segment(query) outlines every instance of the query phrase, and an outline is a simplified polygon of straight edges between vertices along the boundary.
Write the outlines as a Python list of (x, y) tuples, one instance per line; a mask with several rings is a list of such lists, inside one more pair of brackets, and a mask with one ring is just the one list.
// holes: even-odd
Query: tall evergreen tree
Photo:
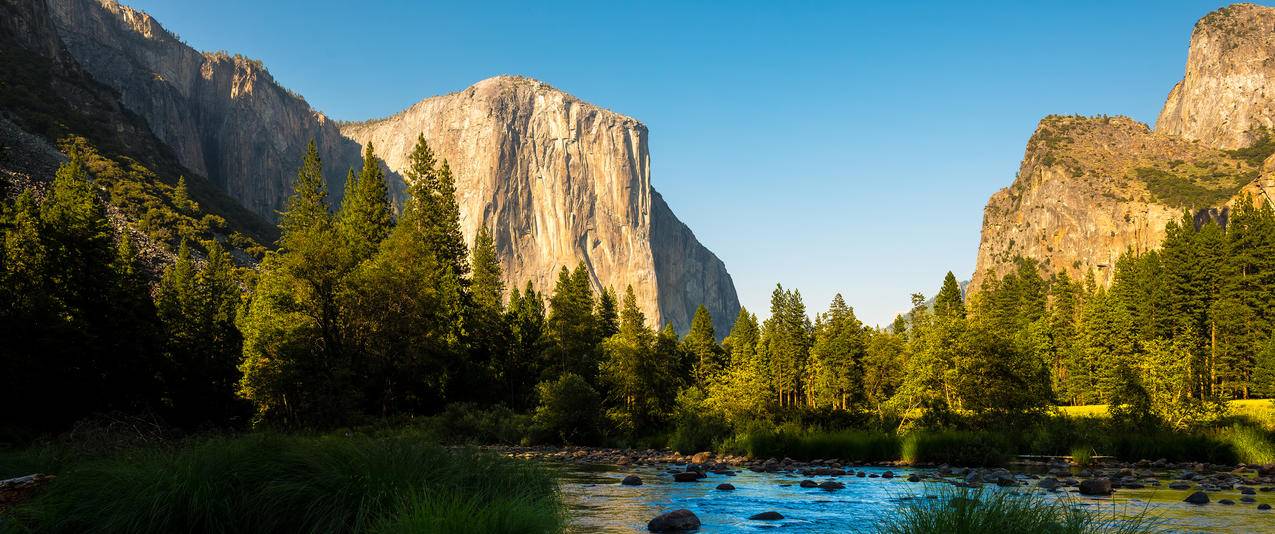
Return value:
[(935, 302), (934, 306), (936, 314), (949, 314), (961, 317), (965, 317), (964, 296), (959, 284), (952, 272), (948, 271), (945, 277), (941, 289), (935, 298)]
[(353, 260), (357, 262), (370, 257), (380, 243), (388, 236), (393, 224), (389, 194), (384, 175), (374, 151), (373, 145), (369, 142), (363, 154), (363, 168), (357, 176), (351, 171), (347, 178), (346, 190), (336, 221), (339, 230), (349, 249)]
[[(828, 311), (820, 315), (815, 330), (815, 339), (809, 355), (815, 372), (813, 377), (815, 404), (845, 410), (863, 398), (863, 370), (862, 366), (865, 348), (865, 335), (863, 327), (841, 295), (836, 294)], [(944, 308), (943, 314), (956, 314), (955, 307)]]
[(691, 327), (687, 335), (682, 341), (682, 351), (692, 358), (692, 373), (694, 384), (703, 387), (720, 373), (725, 365), (725, 355), (717, 342), (711, 316), (705, 306), (699, 305), (693, 317)]

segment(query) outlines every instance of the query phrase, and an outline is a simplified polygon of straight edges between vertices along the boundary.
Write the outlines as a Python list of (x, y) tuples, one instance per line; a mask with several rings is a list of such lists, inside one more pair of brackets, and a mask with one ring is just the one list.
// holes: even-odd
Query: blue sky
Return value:
[(811, 311), (821, 311), (839, 291), (868, 324), (884, 324), (907, 307), (910, 292), (934, 293), (948, 269), (967, 279), (974, 269), (983, 206), (989, 195), (1012, 182), (1028, 138), (1041, 117), (1050, 113), (1121, 114), (1152, 124), (1165, 96), (1182, 74), (1191, 27), (1198, 18), (1224, 4), (1213, 2), (987, 2), (938, 4), (895, 2), (370, 2), (222, 0), (218, 2), (124, 0), (127, 4), (147, 11), (197, 49), (233, 51), (263, 60), (278, 82), (304, 95), (313, 107), (341, 120), (390, 115), (421, 99), (462, 89), (493, 74), (520, 74), (538, 78), (583, 99), (639, 119), (649, 126), (653, 184), (705, 245), (725, 261), (744, 305), (764, 317), (775, 282), (800, 289)]

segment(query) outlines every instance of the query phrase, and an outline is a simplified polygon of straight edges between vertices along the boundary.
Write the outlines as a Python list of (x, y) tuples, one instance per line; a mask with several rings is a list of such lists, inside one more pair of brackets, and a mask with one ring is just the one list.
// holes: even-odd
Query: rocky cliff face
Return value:
[(972, 291), (977, 291), (985, 278), (1007, 274), (1016, 256), (1039, 260), (1044, 272), (1083, 278), (1092, 272), (1100, 284), (1110, 284), (1116, 259), (1127, 251), (1147, 251), (1160, 247), (1167, 222), (1181, 218), (1184, 211), (1192, 212), (1198, 224), (1210, 218), (1224, 223), (1230, 206), (1244, 194), (1266, 203), (1275, 189), (1275, 159), (1267, 159), (1271, 145), (1239, 151), (1261, 140), (1258, 128), (1271, 126), (1275, 115), (1275, 85), (1267, 96), (1267, 80), (1275, 80), (1275, 9), (1245, 4), (1224, 8), (1205, 17), (1194, 28), (1185, 78), (1173, 88), (1153, 132), (1147, 126), (1124, 117), (1046, 117), (1030, 139), (1017, 177), (1011, 186), (992, 195), (986, 207)]
[(47, 0), (58, 32), (68, 51), (94, 78), (118, 91), (124, 106), (144, 119), (156, 136), (170, 147), (184, 166), (206, 177), (255, 213), (273, 220), (286, 197), (307, 143), (313, 138), (319, 145), (332, 198), (339, 199), (347, 169), (360, 165), (358, 146), (342, 137), (334, 123), (309, 107), (305, 100), (276, 83), (260, 62), (222, 52), (202, 53), (184, 44), (147, 14), (108, 0)]
[(1275, 9), (1251, 4), (1237, 4), (1216, 11), (1199, 20), (1192, 33), (1184, 78), (1171, 91), (1156, 124), (1157, 132), (1198, 141), (1207, 146), (1232, 149), (1246, 146), (1254, 140), (1254, 129), (1275, 127)]
[(439, 156), (449, 162), (456, 177), (463, 232), (471, 239), (480, 227), (491, 228), (509, 284), (521, 284), (530, 279), (539, 290), (552, 290), (559, 268), (584, 262), (593, 278), (595, 289), (633, 287), (645, 314), (660, 323), (669, 322), (684, 332), (698, 304), (707, 305), (720, 332), (725, 333), (740, 308), (733, 284), (722, 262), (704, 248), (651, 187), (646, 127), (634, 119), (602, 109), (532, 79), (497, 76), (457, 93), (427, 99), (390, 118), (342, 126), (342, 133), (362, 144), (372, 142), (390, 169), (401, 172), (418, 134), (423, 134)]

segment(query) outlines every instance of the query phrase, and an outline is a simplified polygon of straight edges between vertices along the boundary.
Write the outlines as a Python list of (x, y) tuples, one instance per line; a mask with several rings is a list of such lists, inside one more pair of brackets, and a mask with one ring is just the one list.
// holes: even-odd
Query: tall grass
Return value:
[(939, 499), (910, 499), (894, 515), (886, 517), (877, 524), (876, 532), (883, 534), (974, 534), (997, 533), (1072, 534), (1106, 533), (1117, 534), (1136, 534), (1154, 531), (1156, 521), (1144, 512), (1131, 517), (1117, 519), (1115, 514), (1072, 506), (1064, 500), (1048, 500), (1039, 494), (992, 490), (958, 490), (949, 488), (942, 491)]
[(918, 432), (907, 435), (903, 441), (901, 461), (908, 464), (929, 463), (943, 463), (970, 466), (995, 466), (1005, 464), (1014, 453), (1016, 446), (1001, 433), (991, 432), (959, 431), (940, 431), (936, 432)]
[(1275, 463), (1275, 440), (1258, 428), (1250, 426), (1234, 425), (1228, 428), (1218, 431), (1217, 436), (1219, 440), (1227, 444), (1233, 450), (1238, 461), (1248, 464), (1270, 464)]
[(416, 531), (461, 532), (545, 532), (559, 529), (564, 519), (555, 481), (549, 473), (533, 465), (465, 450), (447, 450), (414, 437), (294, 437), (262, 434), (233, 438), (219, 438), (184, 447), (140, 450), (67, 468), (37, 499), (13, 511), (14, 531), (133, 533), (199, 532), (227, 533), (250, 532), (403, 532), (408, 525)]
[(891, 461), (899, 458), (900, 442), (895, 434), (885, 432), (849, 430), (828, 432), (822, 431), (806, 431), (782, 427), (774, 430), (756, 429), (738, 434), (721, 445), (723, 452), (741, 454), (756, 458), (779, 457), (789, 457), (802, 460), (836, 458), (845, 460), (869, 462)]

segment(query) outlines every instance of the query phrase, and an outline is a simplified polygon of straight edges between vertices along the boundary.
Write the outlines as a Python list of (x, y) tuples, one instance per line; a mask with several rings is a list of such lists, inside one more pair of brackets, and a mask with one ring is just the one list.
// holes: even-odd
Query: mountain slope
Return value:
[[(121, 105), (117, 93), (94, 80), (63, 47), (46, 4), (24, 0), (0, 0), (0, 176), (20, 187), (30, 187), (50, 178), (63, 157), (53, 145), (78, 145), (89, 150), (89, 164), (119, 224), (126, 219), (137, 231), (175, 245), (175, 229), (200, 237), (231, 238), (238, 247), (273, 241), (276, 228), (243, 208), (198, 174), (182, 166), (165, 144), (154, 136), (145, 122)], [(179, 176), (186, 176), (190, 195), (200, 207), (182, 211), (174, 208), (170, 197)]]
[(1006, 275), (1016, 255), (1037, 260), (1046, 273), (1064, 273), (1080, 280), (1092, 273), (1100, 284), (1110, 284), (1116, 259), (1128, 250), (1145, 251), (1157, 248), (1164, 238), (1165, 225), (1190, 211), (1198, 224), (1210, 219), (1225, 223), (1230, 204), (1244, 194), (1263, 202), (1275, 191), (1271, 162), (1264, 161), (1275, 149), (1275, 142), (1262, 132), (1275, 116), (1275, 94), (1266, 96), (1266, 73), (1275, 55), (1275, 39), (1268, 29), (1275, 26), (1275, 9), (1239, 4), (1203, 17), (1193, 33), (1186, 77), (1171, 92), (1154, 132), (1142, 123), (1123, 117), (1045, 117), (1029, 141), (1018, 175), (1011, 186), (992, 195), (986, 207), (972, 291), (978, 291), (985, 277)]
[(144, 119), (156, 136), (169, 146), (183, 165), (208, 178), (243, 205), (264, 218), (274, 220), (291, 190), (291, 183), (308, 142), (313, 138), (319, 146), (332, 199), (339, 202), (347, 169), (359, 167), (361, 159), (357, 146), (341, 136), (334, 123), (308, 105), (303, 98), (278, 85), (260, 62), (224, 52), (201, 53), (182, 42), (147, 14), (108, 0), (47, 0), (58, 32), (68, 51), (94, 78), (118, 91), (124, 106)]
[(390, 169), (401, 172), (418, 133), (423, 134), (440, 157), (448, 161), (456, 177), (463, 232), (471, 239), (479, 227), (491, 228), (508, 282), (517, 285), (529, 280), (540, 290), (552, 290), (559, 269), (583, 261), (593, 278), (595, 289), (633, 287), (645, 314), (655, 321), (671, 323), (682, 332), (688, 329), (696, 306), (706, 304), (723, 334), (740, 308), (733, 284), (722, 262), (702, 246), (651, 187), (646, 127), (634, 119), (593, 106), (541, 82), (525, 78), (504, 76), (484, 80), (460, 92), (424, 100), (387, 119), (342, 125), (342, 133), (362, 144), (372, 141)]

